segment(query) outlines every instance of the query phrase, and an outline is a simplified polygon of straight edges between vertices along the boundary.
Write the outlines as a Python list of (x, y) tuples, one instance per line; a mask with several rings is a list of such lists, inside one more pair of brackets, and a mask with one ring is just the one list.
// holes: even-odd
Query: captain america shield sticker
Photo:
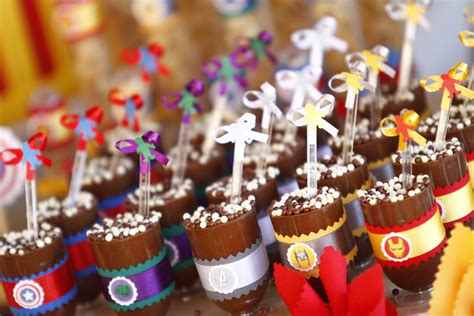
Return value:
[(33, 309), (38, 307), (42, 305), (44, 300), (44, 292), (42, 287), (37, 282), (28, 280), (24, 280), (15, 285), (13, 291), (13, 295), (16, 302), (22, 307), (26, 309)]

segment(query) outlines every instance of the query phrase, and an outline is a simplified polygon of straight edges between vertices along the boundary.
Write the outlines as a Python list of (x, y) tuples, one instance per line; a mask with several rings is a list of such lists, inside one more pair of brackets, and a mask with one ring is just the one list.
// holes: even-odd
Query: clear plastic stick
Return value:
[(309, 126), (307, 126), (307, 168), (308, 166), (307, 173), (307, 178), (308, 198), (311, 199), (315, 197), (317, 193), (317, 130), (313, 129)]
[(202, 149), (205, 157), (209, 157), (211, 151), (215, 144), (214, 137), (215, 130), (220, 126), (223, 118), (225, 109), (227, 105), (227, 96), (219, 94), (216, 98), (213, 110), (209, 121), (205, 138)]
[(412, 185), (411, 181), (412, 169), (412, 142), (408, 141), (406, 146), (406, 150), (402, 152), (401, 151), (401, 156), (402, 178), (402, 182), (403, 188), (408, 190)]
[(39, 234), (37, 214), (37, 205), (36, 186), (36, 182), (34, 176), (33, 179), (25, 181), (25, 187), (26, 207), (27, 227), (30, 234), (30, 241), (33, 241), (37, 239)]
[(109, 170), (113, 173), (115, 171), (120, 160), (120, 154), (119, 154), (115, 152), (112, 155), (111, 159), (110, 157)]
[(369, 69), (368, 78), (368, 83), (375, 87), (375, 92), (372, 96), (372, 100), (370, 108), (370, 129), (374, 131), (377, 127), (380, 121), (379, 107), (379, 103), (380, 99), (379, 100), (378, 80), (378, 76), (374, 71), (370, 70)]
[(409, 19), (408, 19), (405, 25), (404, 38), (402, 49), (398, 82), (398, 92), (404, 92), (409, 90), (409, 85), (411, 70), (413, 55), (413, 47), (415, 39), (416, 33), (416, 24)]
[[(469, 102), (469, 98), (466, 97), (464, 100), (463, 104), (459, 106), (460, 113), (462, 118), (466, 118), (468, 117), (467, 110), (467, 106)], [(472, 90), (473, 81), (474, 73), (474, 64), (472, 64), (471, 67), (471, 71), (467, 87), (468, 89)]]
[(446, 88), (443, 93), (442, 100), (447, 100), (448, 104), (447, 109), (441, 108), (439, 120), (439, 124), (437, 130), (435, 141), (435, 148), (438, 152), (444, 148), (447, 131), (447, 127), (449, 120), (449, 109), (451, 105), (451, 101), (452, 101), (449, 97), (450, 93)]
[(70, 185), (68, 197), (68, 207), (72, 208), (76, 205), (76, 201), (81, 189), (81, 186), (86, 164), (87, 152), (84, 150), (77, 150), (75, 156)]
[(189, 138), (191, 123), (181, 123), (177, 147), (178, 151), (177, 156), (175, 162), (172, 180), (172, 184), (173, 188), (176, 188), (184, 182), (185, 172), (187, 164), (187, 158), (189, 143)]
[(263, 128), (261, 132), (267, 135), (268, 135), (268, 141), (265, 143), (260, 144), (260, 146), (256, 146), (261, 148), (260, 152), (258, 156), (259, 158), (257, 162), (257, 167), (256, 169), (258, 174), (264, 174), (267, 164), (267, 159), (271, 152), (271, 144), (273, 125), (274, 121), (273, 119), (273, 115), (271, 115), (269, 119), (269, 124), (268, 128)]
[(353, 99), (353, 103), (354, 103), (352, 107), (346, 107), (346, 111), (345, 126), (343, 148), (342, 152), (343, 164), (349, 164), (353, 154), (353, 149), (355, 134), (355, 127), (357, 115), (358, 100), (358, 96), (353, 93), (352, 88), (349, 88), (347, 94), (353, 94), (353, 97), (347, 96), (349, 100)]
[(243, 159), (238, 159), (238, 158), (234, 156), (232, 176), (231, 197), (230, 201), (232, 202), (230, 203), (238, 203), (240, 202), (241, 194), (242, 178), (243, 170)]
[(150, 189), (150, 163), (143, 161), (142, 155), (140, 155), (140, 170), (146, 170), (145, 173), (140, 172), (139, 179), (139, 213), (145, 216), (149, 216), (149, 211)]

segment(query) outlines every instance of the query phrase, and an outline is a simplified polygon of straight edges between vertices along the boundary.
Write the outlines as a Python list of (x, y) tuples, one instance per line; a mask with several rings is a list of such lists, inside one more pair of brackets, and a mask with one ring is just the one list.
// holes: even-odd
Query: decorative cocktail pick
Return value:
[[(315, 87), (319, 81), (322, 74), (322, 69), (320, 66), (308, 65), (300, 71), (292, 70), (281, 70), (276, 73), (276, 81), (279, 87), (288, 91), (293, 91), (292, 101), (289, 110), (290, 111), (294, 109), (303, 107), (305, 100), (309, 98), (309, 102), (313, 102), (319, 99), (322, 95), (320, 91)], [(285, 141), (294, 139), (297, 132), (296, 127), (291, 124), (288, 124), (284, 137)]]
[(266, 158), (270, 153), (270, 149), (273, 124), (273, 116), (277, 116), (278, 120), (282, 116), (282, 112), (276, 104), (276, 90), (272, 85), (266, 82), (260, 86), (262, 91), (248, 91), (244, 94), (243, 101), (244, 105), (252, 109), (262, 109), (263, 112), (261, 124), (262, 132), (269, 136), (268, 142), (264, 143), (260, 152), (257, 167), (257, 172), (262, 173), (265, 171), (266, 165)]
[(146, 216), (149, 214), (149, 203), (150, 193), (149, 189), (150, 183), (150, 163), (155, 160), (164, 165), (168, 164), (168, 158), (164, 155), (157, 151), (160, 143), (160, 135), (158, 132), (148, 131), (141, 136), (134, 139), (126, 139), (120, 140), (115, 143), (115, 147), (121, 152), (125, 154), (135, 153), (139, 155), (140, 159), (139, 194), (139, 213)]
[(266, 58), (273, 64), (275, 64), (277, 60), (275, 55), (270, 51), (269, 46), (273, 39), (271, 34), (267, 31), (261, 31), (256, 38), (252, 38), (242, 37), (238, 39), (238, 50), (242, 50), (248, 57), (247, 65), (253, 69), (256, 69), (260, 61)]
[[(245, 155), (245, 145), (249, 144), (253, 141), (264, 142), (268, 141), (268, 135), (251, 130), (256, 126), (256, 118), (254, 114), (246, 113), (240, 117), (236, 123), (220, 127), (215, 132), (215, 141), (220, 144), (230, 143), (231, 142), (235, 144), (232, 178), (231, 199), (230, 198), (231, 203), (236, 203), (240, 202), (241, 194), (242, 179), (244, 155)], [(221, 132), (226, 134), (219, 136)]]
[(201, 68), (202, 72), (213, 85), (216, 85), (217, 90), (212, 87), (209, 90), (210, 99), (213, 104), (213, 109), (208, 123), (208, 127), (203, 144), (203, 154), (207, 157), (210, 153), (215, 143), (214, 138), (214, 131), (220, 126), (224, 114), (230, 99), (236, 94), (236, 89), (243, 91), (248, 86), (244, 76), (245, 58), (237, 51), (218, 59), (214, 59), (204, 64)]
[(389, 49), (382, 45), (378, 45), (370, 50), (364, 50), (360, 52), (353, 53), (346, 56), (346, 62), (350, 64), (358, 60), (360, 60), (368, 66), (368, 83), (374, 87), (376, 91), (374, 95), (374, 99), (375, 101), (370, 108), (370, 125), (372, 130), (376, 129), (380, 121), (381, 117), (380, 90), (380, 82), (379, 73), (381, 72), (392, 78), (394, 77), (396, 73), (394, 69), (389, 66), (385, 63), (390, 53)]
[(412, 163), (412, 142), (414, 142), (421, 146), (422, 146), (426, 143), (426, 139), (415, 131), (420, 121), (419, 115), (414, 111), (404, 109), (398, 116), (384, 118), (380, 123), (381, 130), (384, 135), (388, 137), (394, 137), (398, 136), (399, 138), (398, 150), (401, 152), (402, 180), (403, 187), (407, 189), (411, 187)]
[(467, 88), (461, 85), (461, 82), (467, 78), (468, 72), (468, 65), (464, 63), (458, 63), (445, 74), (426, 77), (421, 80), (420, 84), (426, 91), (431, 92), (439, 91), (443, 93), (442, 97), (439, 124), (437, 130), (435, 142), (435, 150), (441, 150), (444, 146), (449, 118), (449, 112), (452, 100), (456, 95), (461, 95), (469, 99), (474, 99), (474, 91)]
[(174, 109), (180, 108), (183, 111), (179, 134), (178, 142), (177, 146), (178, 152), (176, 159), (174, 162), (173, 169), (172, 186), (175, 188), (180, 185), (181, 185), (184, 179), (187, 162), (187, 154), (190, 141), (189, 138), (191, 116), (202, 111), (202, 107), (198, 102), (197, 98), (203, 94), (204, 90), (204, 85), (202, 81), (193, 78), (186, 86), (184, 90), (162, 97), (162, 102), (167, 108)]
[(430, 30), (430, 24), (425, 15), (426, 10), (431, 1), (429, 0), (425, 0), (413, 2), (401, 2), (398, 0), (393, 0), (391, 3), (387, 4), (385, 8), (390, 18), (394, 20), (405, 20), (405, 25), (404, 38), (401, 56), (397, 93), (399, 94), (409, 92), (409, 85), (413, 56), (413, 50), (416, 33), (417, 25), (419, 25), (423, 28), (428, 31)]
[(38, 238), (37, 202), (36, 190), (35, 171), (40, 167), (44, 165), (50, 167), (52, 162), (41, 154), (47, 143), (47, 136), (42, 133), (37, 133), (21, 144), (21, 148), (6, 149), (0, 153), (0, 162), (6, 165), (15, 165), (19, 163), (24, 164), (26, 173), (25, 174), (26, 213), (28, 230), (33, 234), (30, 235), (33, 241)]
[[(470, 48), (474, 48), (474, 32), (466, 30), (459, 33), (459, 38), (463, 45)], [(460, 112), (463, 118), (467, 118), (467, 110), (468, 98), (465, 98), (463, 103), (460, 107)], [(471, 63), (471, 71), (468, 82), (467, 88), (473, 90), (474, 67), (474, 63)], [(465, 16), (469, 23), (474, 24), (474, 15), (469, 16), (469, 10), (467, 7), (464, 12), (465, 12)], [(471, 8), (474, 14), (474, 5)]]
[(325, 52), (331, 50), (336, 50), (342, 53), (346, 52), (348, 47), (347, 42), (336, 37), (335, 34), (337, 30), (337, 20), (331, 16), (324, 16), (315, 25), (313, 29), (304, 29), (292, 33), (291, 40), (296, 47), (303, 50), (310, 50), (309, 64), (322, 67)]
[(138, 48), (130, 48), (122, 50), (121, 55), (123, 61), (128, 64), (133, 65), (140, 65), (142, 72), (142, 78), (145, 82), (151, 80), (151, 75), (155, 73), (157, 74), (168, 75), (170, 71), (167, 66), (163, 65), (160, 60), (164, 52), (164, 48), (157, 43), (152, 43), (150, 45)]
[(87, 154), (86, 150), (87, 144), (90, 140), (94, 140), (99, 144), (103, 143), (104, 139), (98, 128), (103, 116), (103, 110), (98, 106), (93, 106), (86, 111), (85, 115), (71, 114), (66, 114), (60, 117), (60, 121), (63, 126), (74, 131), (79, 137), (79, 139), (75, 156), (70, 185), (68, 197), (68, 207), (75, 207), (76, 200), (80, 191), (86, 163)]
[(143, 107), (144, 102), (139, 94), (133, 94), (128, 96), (124, 96), (122, 92), (118, 88), (114, 88), (109, 91), (109, 102), (113, 105), (124, 108), (124, 112), (123, 117), (121, 121), (121, 125), (125, 127), (130, 127), (134, 131), (138, 132), (140, 129), (140, 123), (138, 117), (137, 111)]
[(333, 95), (325, 94), (313, 104), (310, 103), (306, 104), (304, 108), (297, 108), (290, 111), (287, 115), (288, 120), (297, 126), (307, 126), (307, 167), (308, 165), (307, 183), (309, 198), (310, 199), (314, 198), (317, 192), (317, 128), (323, 129), (331, 135), (336, 136), (339, 130), (336, 128), (323, 118), (332, 112), (336, 101)]
[[(350, 73), (343, 72), (332, 77), (329, 82), (329, 87), (334, 91), (339, 93), (347, 91), (345, 103), (346, 112), (345, 125), (343, 149), (342, 156), (344, 165), (349, 163), (353, 154), (353, 148), (355, 133), (355, 129), (357, 114), (358, 96), (360, 92), (366, 89), (373, 93), (376, 88), (364, 80), (367, 75), (367, 67), (362, 61), (357, 61), (349, 65)], [(337, 79), (343, 82), (339, 85), (334, 87), (334, 83)]]

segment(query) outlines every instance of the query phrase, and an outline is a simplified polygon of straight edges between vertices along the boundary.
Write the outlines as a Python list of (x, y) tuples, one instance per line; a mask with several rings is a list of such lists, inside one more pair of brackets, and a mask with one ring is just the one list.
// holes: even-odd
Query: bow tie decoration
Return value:
[(199, 97), (203, 94), (204, 90), (204, 85), (202, 81), (194, 79), (188, 83), (183, 91), (175, 93), (162, 97), (162, 101), (166, 107), (170, 109), (174, 109), (178, 108), (183, 110), (182, 123), (187, 124), (190, 122), (192, 115), (199, 113), (203, 110), (197, 99)]
[(293, 70), (281, 70), (276, 73), (276, 80), (279, 87), (288, 91), (293, 91), (293, 95), (290, 109), (293, 109), (303, 107), (306, 97), (310, 97), (313, 102), (319, 99), (322, 95), (320, 91), (315, 87), (318, 83), (322, 74), (322, 68), (319, 66), (309, 65), (299, 71)]
[(426, 77), (421, 80), (420, 84), (426, 91), (431, 92), (439, 91), (443, 93), (442, 97), (440, 117), (435, 142), (435, 148), (438, 150), (442, 149), (445, 140), (449, 118), (449, 111), (453, 98), (458, 95), (463, 96), (468, 99), (474, 99), (474, 91), (467, 88), (461, 85), (462, 81), (466, 79), (468, 75), (468, 65), (464, 63), (458, 63), (445, 74)]
[(115, 106), (124, 107), (124, 114), (121, 122), (122, 126), (127, 127), (131, 126), (135, 132), (140, 130), (140, 123), (138, 119), (137, 111), (143, 107), (144, 102), (139, 94), (134, 94), (127, 97), (121, 96), (121, 91), (117, 88), (112, 88), (109, 93), (109, 102)]
[(411, 71), (413, 56), (413, 47), (415, 39), (417, 25), (419, 25), (427, 31), (430, 31), (430, 24), (425, 15), (428, 1), (413, 2), (405, 3), (398, 1), (393, 1), (385, 6), (386, 11), (391, 19), (399, 21), (405, 21), (405, 32), (401, 56), (398, 83), (398, 92), (401, 93), (409, 90), (410, 73)]
[(162, 64), (160, 60), (164, 52), (164, 48), (156, 42), (145, 47), (135, 48), (130, 48), (122, 50), (121, 56), (123, 60), (126, 64), (135, 65), (140, 65), (142, 72), (142, 79), (145, 81), (151, 81), (151, 75), (154, 74), (168, 75), (170, 71), (168, 67)]
[(85, 115), (71, 114), (66, 114), (62, 115), (60, 119), (60, 123), (66, 128), (74, 131), (75, 134), (79, 136), (79, 140), (77, 149), (85, 152), (88, 141), (93, 139), (97, 141), (97, 143), (102, 144), (104, 141), (104, 137), (100, 132), (98, 128), (103, 116), (103, 110), (98, 106), (93, 106), (86, 111)]
[(336, 101), (333, 95), (325, 94), (313, 104), (310, 103), (306, 104), (304, 108), (297, 108), (290, 111), (287, 115), (288, 120), (297, 126), (307, 126), (307, 162), (308, 168), (307, 183), (309, 198), (313, 198), (316, 194), (317, 190), (317, 176), (316, 172), (317, 156), (317, 128), (323, 129), (333, 136), (337, 135), (339, 129), (336, 128), (323, 118), (332, 112)]
[[(254, 114), (246, 113), (240, 117), (237, 122), (230, 125), (223, 126), (218, 128), (215, 133), (215, 141), (220, 144), (233, 143), (235, 144), (233, 169), (232, 178), (231, 202), (238, 201), (240, 200), (243, 164), (245, 153), (245, 145), (256, 141), (264, 143), (268, 141), (268, 135), (253, 131), (256, 125), (256, 118)], [(217, 136), (223, 132), (223, 135)]]
[(37, 240), (39, 231), (38, 228), (38, 223), (36, 207), (37, 203), (36, 185), (35, 174), (36, 170), (43, 165), (49, 167), (51, 166), (51, 161), (42, 155), (42, 153), (47, 143), (47, 136), (42, 133), (37, 133), (29, 138), (28, 141), (22, 143), (20, 148), (6, 149), (0, 153), (0, 162), (6, 165), (14, 165), (21, 163), (25, 166), (26, 174), (25, 189), (27, 226), (29, 231), (33, 233), (31, 235), (31, 240)]
[(267, 31), (261, 31), (256, 38), (251, 38), (243, 37), (238, 39), (238, 50), (242, 50), (248, 57), (248, 64), (252, 69), (256, 69), (260, 60), (267, 58), (272, 64), (276, 64), (277, 59), (275, 55), (270, 51), (269, 46), (273, 39), (271, 34)]
[(160, 135), (158, 132), (148, 131), (141, 136), (134, 139), (126, 139), (120, 140), (115, 143), (115, 147), (122, 153), (127, 154), (135, 153), (139, 155), (140, 159), (140, 173), (139, 196), (139, 213), (145, 216), (149, 215), (149, 196), (150, 192), (149, 188), (150, 184), (150, 165), (152, 161), (157, 161), (164, 165), (168, 164), (168, 158), (157, 150), (160, 143)]
[(291, 36), (291, 40), (296, 47), (302, 50), (310, 50), (309, 64), (312, 65), (322, 67), (323, 64), (324, 52), (331, 50), (336, 50), (343, 53), (347, 51), (348, 46), (347, 42), (336, 37), (335, 34), (337, 30), (337, 20), (333, 17), (329, 16), (325, 16), (316, 23), (313, 29), (305, 29), (294, 32)]

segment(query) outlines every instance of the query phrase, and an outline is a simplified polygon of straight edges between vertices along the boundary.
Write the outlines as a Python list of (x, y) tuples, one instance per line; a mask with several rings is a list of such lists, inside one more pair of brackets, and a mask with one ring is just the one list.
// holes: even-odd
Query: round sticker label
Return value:
[(109, 294), (113, 300), (118, 304), (123, 306), (127, 306), (132, 304), (136, 301), (138, 294), (137, 289), (135, 285), (131, 280), (124, 277), (114, 277), (109, 283), (108, 288)]
[(214, 289), (216, 291), (223, 294), (230, 294), (235, 290), (238, 283), (238, 278), (236, 274), (228, 268), (221, 266), (216, 266), (211, 269), (209, 273), (209, 280), (211, 285)]
[(15, 285), (13, 291), (13, 295), (16, 302), (22, 307), (26, 309), (33, 309), (38, 307), (42, 305), (44, 300), (44, 292), (42, 287), (37, 282), (29, 280), (24, 280)]
[(169, 260), (172, 267), (176, 265), (179, 261), (180, 259), (179, 250), (176, 244), (170, 240), (166, 239), (165, 240), (165, 245), (167, 249), (167, 253), (168, 259)]
[(387, 258), (392, 261), (399, 262), (404, 261), (408, 259), (412, 251), (412, 246), (409, 240), (406, 236), (396, 233), (391, 233), (386, 236), (382, 239), (381, 247), (382, 251)]
[(303, 243), (296, 243), (289, 247), (287, 251), (287, 259), (289, 263), (293, 268), (297, 270), (306, 272), (311, 271), (316, 267), (318, 259), (316, 252), (309, 246)]

